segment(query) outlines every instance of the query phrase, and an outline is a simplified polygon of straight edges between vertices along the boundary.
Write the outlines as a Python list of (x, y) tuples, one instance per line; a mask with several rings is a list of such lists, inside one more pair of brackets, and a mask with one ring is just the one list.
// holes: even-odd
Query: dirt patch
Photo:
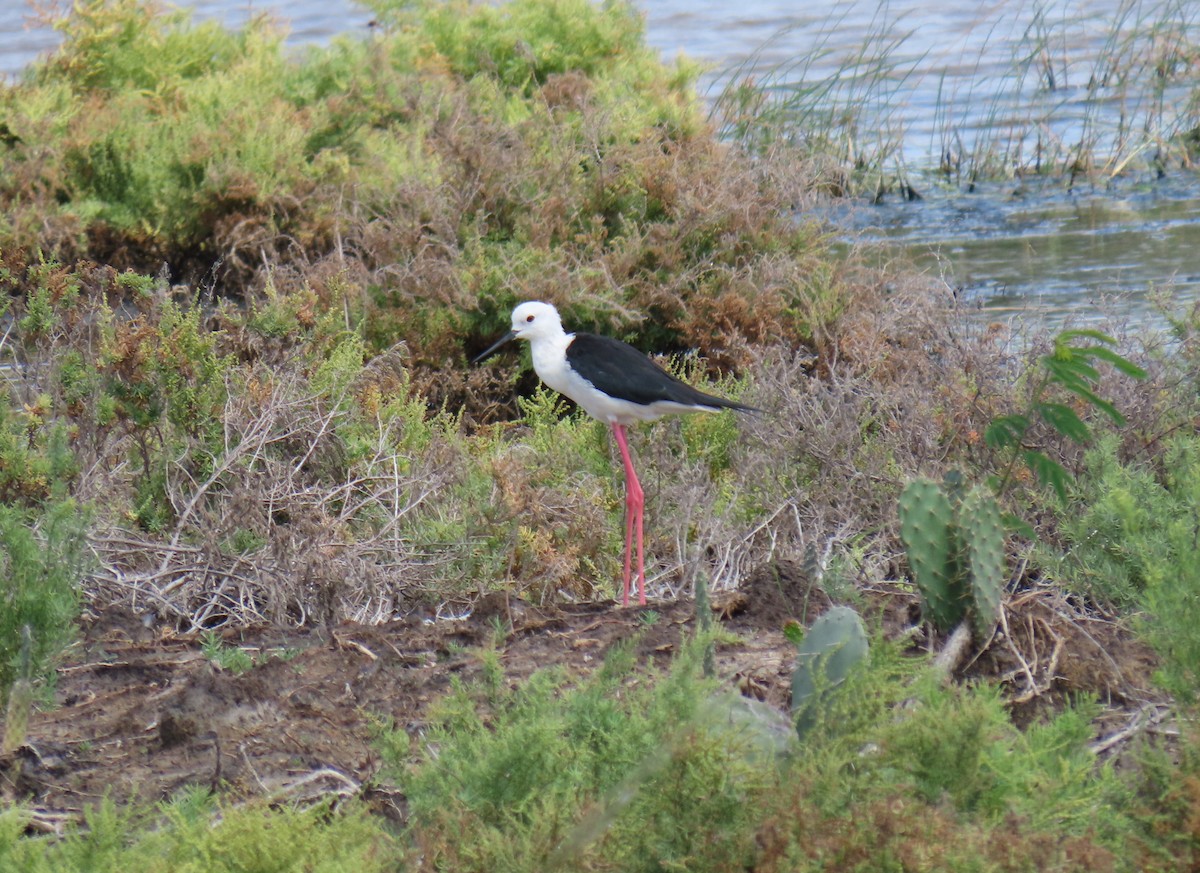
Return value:
[[(595, 668), (618, 641), (636, 637), (641, 662), (664, 666), (692, 631), (695, 604), (684, 600), (629, 610), (598, 602), (541, 609), (493, 594), (464, 619), (432, 621), (415, 617), (379, 626), (342, 625), (331, 630), (262, 629), (226, 634), (222, 645), (248, 653), (256, 665), (242, 673), (220, 667), (204, 655), (199, 638), (169, 634), (155, 636), (134, 617), (112, 612), (92, 622), (69, 664), (60, 669), (55, 708), (32, 715), (26, 744), (0, 762), (0, 794), (73, 818), (106, 795), (119, 802), (162, 800), (187, 785), (211, 786), (235, 796), (273, 796), (297, 799), (335, 791), (361, 793), (381, 767), (371, 734), (384, 720), (415, 734), (424, 725), (430, 703), (446, 692), (453, 676), (473, 677), (482, 669), (478, 651), (494, 645), (511, 684), (554, 664), (582, 677)], [(1007, 683), (1019, 721), (1028, 721), (1082, 690), (1096, 695), (1120, 715), (1149, 699), (1153, 658), (1116, 625), (1064, 612), (1063, 603), (1033, 594), (1013, 598), (1006, 616), (1007, 627), (965, 666), (962, 677), (985, 676)], [(713, 610), (731, 634), (717, 651), (717, 669), (746, 695), (786, 709), (795, 650), (781, 632), (788, 619), (809, 623), (830, 605), (829, 597), (792, 565), (781, 562), (753, 573), (740, 590), (714, 598)], [(908, 621), (914, 652), (922, 646), (909, 621), (914, 599), (901, 585), (869, 590), (864, 613), (881, 615), (885, 635), (899, 634)], [(400, 816), (384, 789), (378, 789), (381, 804)]]
[(800, 565), (792, 561), (781, 560), (764, 565), (744, 581), (738, 589), (739, 608), (730, 616), (736, 619), (736, 624), (756, 628), (774, 627), (780, 629), (789, 621), (797, 621), (806, 626), (831, 605), (831, 600), (818, 583), (810, 577)]
[(1130, 633), (1124, 625), (1088, 611), (1055, 590), (1040, 589), (1019, 593), (1006, 603), (1003, 622), (988, 645), (967, 664), (963, 672), (1002, 683), (1016, 725), (1028, 725), (1061, 708), (1082, 693), (1091, 695), (1108, 708), (1104, 721), (1118, 724), (1130, 714), (1165, 703), (1165, 696), (1153, 686), (1152, 676), (1158, 662), (1152, 650)]
[(638, 634), (638, 653), (644, 661), (664, 664), (676, 652), (692, 618), (692, 603), (678, 602), (641, 609), (620, 609), (604, 603), (539, 610), (514, 601), (510, 609), (485, 601), (468, 619), (435, 621), (411, 618), (380, 626), (342, 625), (330, 631), (261, 629), (225, 635), (222, 646), (247, 652), (256, 665), (242, 673), (224, 669), (205, 656), (197, 637), (169, 635), (146, 641), (140, 622), (108, 616), (90, 628), (72, 663), (62, 668), (56, 693), (58, 707), (32, 715), (26, 744), (0, 764), (0, 787), (5, 795), (46, 808), (76, 813), (107, 795), (118, 801), (164, 799), (185, 785), (207, 785), (238, 795), (286, 795), (307, 784), (313, 773), (340, 773), (348, 784), (363, 785), (380, 767), (371, 732), (385, 719), (413, 733), (422, 727), (428, 705), (447, 691), (452, 675), (472, 676), (480, 669), (479, 648), (496, 644), (509, 681), (517, 683), (541, 667), (556, 663), (583, 675), (599, 663), (617, 641)]

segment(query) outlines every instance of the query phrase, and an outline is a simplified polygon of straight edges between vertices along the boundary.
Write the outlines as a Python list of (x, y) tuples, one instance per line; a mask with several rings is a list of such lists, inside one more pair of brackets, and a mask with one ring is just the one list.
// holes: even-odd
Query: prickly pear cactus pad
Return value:
[(954, 508), (941, 484), (927, 479), (916, 479), (907, 484), (899, 499), (900, 532), (914, 580), (922, 596), (924, 615), (938, 628), (947, 630), (961, 620), (967, 605), (962, 583)]
[(990, 635), (999, 619), (1002, 595), (1006, 581), (1006, 568), (1003, 523), (998, 503), (990, 491), (977, 486), (968, 493), (960, 508), (959, 523), (968, 572), (967, 579), (972, 621), (977, 636), (982, 639)]
[(861, 618), (854, 610), (843, 606), (835, 606), (823, 614), (806, 633), (798, 649), (797, 667), (793, 674), (792, 687), (792, 708), (794, 713), (798, 713), (797, 728), (802, 737), (815, 721), (814, 705), (844, 681), (854, 667), (868, 656), (869, 648), (867, 636)]

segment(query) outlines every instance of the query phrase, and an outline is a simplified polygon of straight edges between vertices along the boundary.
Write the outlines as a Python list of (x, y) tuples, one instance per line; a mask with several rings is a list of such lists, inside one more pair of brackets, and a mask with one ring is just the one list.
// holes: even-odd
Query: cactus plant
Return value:
[(971, 602), (971, 617), (976, 633), (982, 638), (990, 634), (1000, 617), (1001, 600), (1005, 578), (1004, 530), (999, 506), (991, 493), (976, 486), (964, 499), (959, 511), (959, 526), (968, 574), (967, 587)]
[(922, 478), (910, 482), (901, 494), (899, 505), (901, 532), (914, 580), (922, 596), (924, 614), (938, 629), (947, 630), (969, 616), (977, 636), (986, 637), (998, 621), (1005, 576), (1004, 532), (999, 508), (994, 495), (979, 486), (965, 491), (960, 477), (948, 474), (943, 484)]
[(947, 491), (936, 482), (926, 479), (916, 479), (907, 484), (901, 495), (899, 504), (902, 539), (905, 545), (911, 570), (922, 596), (924, 615), (938, 627), (947, 628), (957, 623), (962, 617), (966, 606), (960, 581), (961, 574), (955, 525), (955, 511)]
[(854, 666), (866, 659), (869, 649), (867, 637), (861, 618), (854, 610), (843, 606), (834, 606), (815, 621), (798, 646), (798, 658), (792, 681), (792, 710), (797, 716), (796, 727), (801, 737), (816, 723), (816, 708), (827, 694), (843, 682)]

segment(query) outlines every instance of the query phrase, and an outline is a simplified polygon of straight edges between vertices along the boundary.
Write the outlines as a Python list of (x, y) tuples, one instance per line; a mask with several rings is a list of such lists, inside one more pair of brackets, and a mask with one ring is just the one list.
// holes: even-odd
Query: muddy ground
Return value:
[[(0, 760), (0, 796), (32, 805), (39, 811), (34, 827), (55, 831), (106, 795), (118, 802), (163, 800), (187, 785), (209, 786), (235, 797), (267, 796), (303, 801), (332, 793), (364, 795), (385, 814), (403, 818), (403, 799), (382, 780), (371, 732), (384, 718), (413, 733), (420, 731), (430, 704), (448, 689), (452, 675), (471, 676), (481, 668), (476, 652), (496, 639), (508, 677), (514, 684), (539, 668), (556, 663), (581, 676), (595, 667), (614, 643), (642, 629), (638, 650), (643, 663), (665, 665), (692, 629), (695, 604), (689, 600), (625, 609), (607, 602), (538, 608), (494, 595), (464, 619), (435, 621), (414, 617), (380, 626), (345, 625), (330, 629), (260, 629), (225, 632), (222, 645), (242, 648), (256, 664), (244, 673), (223, 667), (205, 655), (198, 637), (146, 629), (135, 616), (110, 614), (93, 618), (59, 674), (54, 705), (32, 715), (25, 744)], [(1112, 754), (1134, 727), (1167, 711), (1151, 688), (1152, 655), (1117, 624), (1080, 611), (1048, 592), (1030, 591), (1012, 597), (1001, 627), (985, 647), (974, 645), (955, 675), (960, 680), (983, 675), (1004, 682), (1018, 724), (1037, 719), (1080, 691), (1094, 693), (1108, 708), (1096, 725), (1097, 749)], [(738, 591), (713, 597), (713, 609), (733, 640), (719, 645), (717, 671), (744, 694), (786, 710), (794, 648), (782, 634), (787, 620), (811, 623), (830, 603), (792, 564), (775, 564), (753, 575)], [(900, 584), (880, 583), (858, 607), (891, 638), (902, 638), (915, 654), (943, 641), (927, 639), (918, 625), (916, 599)]]

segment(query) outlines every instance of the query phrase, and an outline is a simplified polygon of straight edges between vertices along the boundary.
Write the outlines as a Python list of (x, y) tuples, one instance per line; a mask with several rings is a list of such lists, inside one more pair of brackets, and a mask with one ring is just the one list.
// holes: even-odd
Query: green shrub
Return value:
[(851, 672), (799, 741), (785, 717), (759, 704), (720, 694), (701, 674), (702, 645), (689, 646), (667, 673), (631, 671), (631, 648), (614, 649), (600, 672), (573, 685), (559, 672), (542, 672), (514, 688), (492, 665), (474, 686), (457, 680), (416, 746), (406, 732), (383, 732), (384, 756), (412, 804), (408, 835), (435, 867), (457, 870), (591, 869), (725, 871), (749, 869), (807, 871), (835, 869), (956, 870), (1136, 869), (1144, 847), (1155, 843), (1151, 820), (1127, 783), (1088, 751), (1096, 707), (1086, 702), (1022, 733), (1014, 727), (995, 688), (947, 687), (937, 675), (885, 643), (872, 646), (868, 668)]
[(1084, 469), (1076, 482), (1076, 498), (1059, 513), (1057, 531), (1062, 555), (1046, 557), (1065, 585), (1118, 608), (1129, 609), (1138, 603), (1146, 587), (1152, 566), (1171, 556), (1166, 527), (1185, 510), (1161, 482), (1155, 471), (1146, 465), (1124, 464), (1118, 458), (1118, 439), (1105, 438), (1085, 454)]
[(1164, 688), (1183, 701), (1194, 704), (1200, 697), (1200, 585), (1200, 440), (1193, 436), (1175, 440), (1162, 459), (1165, 470), (1161, 487), (1168, 498), (1142, 505), (1126, 513), (1126, 551), (1136, 555), (1144, 575), (1145, 590), (1141, 600), (1147, 610), (1139, 624), (1142, 633), (1163, 659), (1157, 677)]
[[(398, 0), (365, 0), (384, 23), (417, 31), (414, 43), (437, 52), (431, 59), (426, 51), (420, 63), (433, 66), (443, 63), (466, 80), (482, 75), (494, 78), (505, 88), (523, 91), (527, 97), (554, 75), (576, 72), (606, 83), (632, 97), (640, 87), (654, 86), (662, 81), (657, 53), (645, 44), (642, 17), (633, 5), (617, 0), (596, 3), (585, 0), (516, 0), (493, 6), (481, 6), (459, 0), (441, 2)], [(681, 64), (671, 86), (681, 92), (692, 83), (698, 69)], [(613, 106), (619, 103), (615, 95), (608, 95)]]
[(404, 767), (410, 755), (405, 733), (385, 735), (385, 756), (399, 776), (412, 808), (412, 831), (437, 865), (445, 869), (509, 871), (551, 869), (595, 856), (628, 871), (663, 869), (663, 864), (712, 869), (751, 858), (753, 833), (747, 825), (746, 793), (771, 775), (755, 765), (753, 737), (724, 729), (719, 713), (727, 705), (710, 700), (714, 685), (697, 677), (699, 647), (652, 685), (632, 682), (633, 642), (611, 651), (602, 669), (580, 687), (569, 688), (562, 674), (546, 670), (512, 691), (503, 682), (470, 687), (459, 683), (434, 714), (418, 765)]
[(157, 810), (120, 810), (107, 800), (88, 812), (86, 827), (70, 831), (65, 839), (24, 838), (21, 834), (27, 817), (20, 807), (0, 812), (0, 869), (36, 873), (118, 873), (135, 870), (144, 873), (294, 873), (301, 870), (311, 873), (383, 873), (403, 870), (403, 851), (382, 825), (354, 803), (333, 812), (326, 803), (305, 810), (262, 803), (217, 806), (202, 792), (186, 792)]
[[(59, 656), (74, 635), (74, 621), (77, 614), (81, 580), (87, 566), (86, 517), (71, 499), (48, 503), (41, 514), (0, 504), (0, 633), (0, 698), (6, 698), (9, 689), (17, 679), (43, 681), (51, 679)], [(21, 664), (22, 632), (29, 634), (28, 664)]]
[(39, 395), (34, 403), (15, 410), (6, 402), (0, 402), (0, 502), (14, 506), (38, 507), (53, 497), (65, 495), (67, 486), (78, 472), (78, 460), (71, 450), (68, 429), (62, 422), (53, 419), (51, 410), (52, 402), (48, 396)]
[[(577, 0), (519, 0), (503, 4), (376, 2), (381, 27), (368, 39), (343, 38), (295, 57), (284, 52), (281, 34), (260, 17), (234, 33), (142, 0), (86, 0), (63, 18), (64, 44), (16, 84), (0, 88), (0, 121), (13, 136), (0, 150), (0, 246), (31, 260), (39, 250), (120, 263), (185, 281), (213, 275), (221, 294), (251, 299), (273, 281), (281, 299), (325, 283), (336, 261), (354, 292), (343, 299), (375, 349), (406, 339), (419, 357), (441, 364), (491, 330), (517, 297), (561, 298), (573, 286), (570, 314), (580, 327), (610, 327), (649, 345), (720, 350), (731, 329), (752, 337), (813, 334), (821, 317), (805, 299), (816, 264), (796, 262), (822, 243), (788, 219), (782, 196), (762, 186), (757, 173), (711, 140), (693, 89), (697, 69), (683, 62), (667, 68), (645, 40), (640, 14), (627, 3)], [(287, 327), (286, 313), (263, 312), (255, 328), (277, 335)]]
[(1200, 609), (1195, 596), (1200, 580), (1200, 440), (1193, 436), (1174, 437), (1158, 458), (1158, 464), (1120, 461), (1116, 438), (1104, 438), (1085, 457), (1085, 469), (1077, 481), (1075, 498), (1058, 516), (1057, 551), (1041, 549), (1042, 562), (1062, 584), (1122, 610), (1137, 613), (1137, 627), (1163, 660), (1158, 676), (1164, 688), (1184, 701), (1193, 702), (1200, 693)]

